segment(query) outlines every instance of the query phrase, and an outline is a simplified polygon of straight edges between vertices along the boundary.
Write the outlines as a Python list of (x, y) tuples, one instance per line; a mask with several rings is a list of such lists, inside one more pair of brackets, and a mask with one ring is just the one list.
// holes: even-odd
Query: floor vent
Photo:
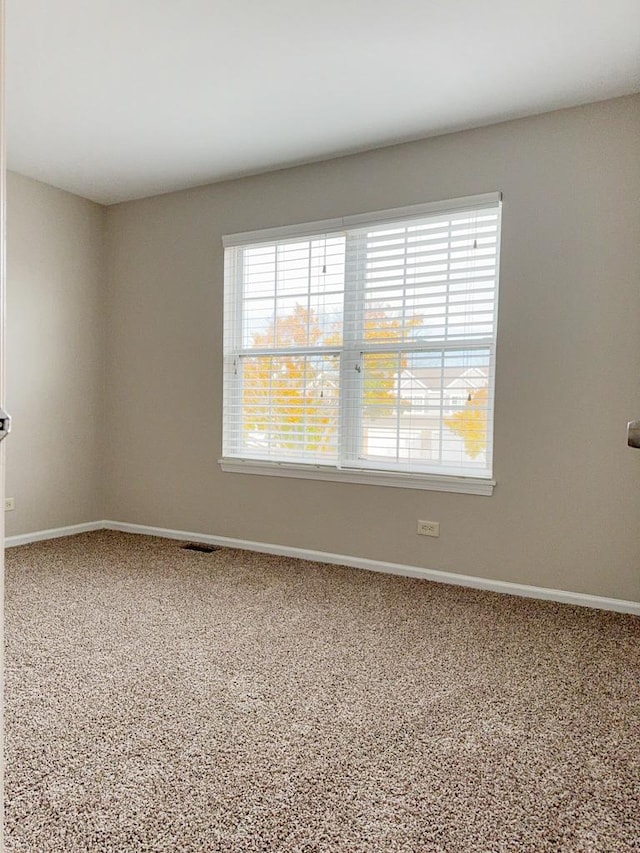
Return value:
[(212, 545), (199, 543), (188, 543), (180, 547), (184, 550), (194, 551), (204, 553), (210, 553), (222, 550), (221, 546)]

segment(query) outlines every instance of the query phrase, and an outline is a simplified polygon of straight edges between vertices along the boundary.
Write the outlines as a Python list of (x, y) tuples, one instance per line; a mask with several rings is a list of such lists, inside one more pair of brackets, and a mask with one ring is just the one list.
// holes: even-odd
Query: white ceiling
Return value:
[(9, 168), (105, 204), (329, 157), (640, 91), (640, 0), (280, 0), (7, 0), (7, 140)]

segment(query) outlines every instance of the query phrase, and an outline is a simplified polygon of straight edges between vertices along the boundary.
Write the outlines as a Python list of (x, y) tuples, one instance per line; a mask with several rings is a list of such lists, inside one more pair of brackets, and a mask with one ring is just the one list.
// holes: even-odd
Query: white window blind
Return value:
[(223, 458), (344, 472), (371, 471), (405, 475), (491, 478), (492, 466), (492, 436), (500, 217), (499, 194), (225, 238), (224, 399)]

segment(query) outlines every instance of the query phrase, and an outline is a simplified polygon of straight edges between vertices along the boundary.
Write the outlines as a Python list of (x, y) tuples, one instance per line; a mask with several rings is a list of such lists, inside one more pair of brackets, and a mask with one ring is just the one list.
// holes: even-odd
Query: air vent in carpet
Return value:
[(220, 546), (206, 544), (200, 543), (188, 543), (180, 547), (184, 550), (194, 551), (199, 552), (206, 553), (210, 553), (222, 550)]

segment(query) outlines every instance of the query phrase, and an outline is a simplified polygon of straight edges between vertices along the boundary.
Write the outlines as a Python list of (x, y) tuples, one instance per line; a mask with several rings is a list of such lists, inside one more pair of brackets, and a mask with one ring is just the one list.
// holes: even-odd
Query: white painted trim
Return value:
[(86, 532), (105, 529), (107, 523), (103, 521), (95, 521), (86, 523), (57, 528), (43, 530), (31, 533), (10, 536), (5, 539), (5, 546), (6, 548), (19, 546), (39, 541), (64, 537)]
[(224, 235), (222, 239), (224, 249), (250, 244), (254, 245), (259, 243), (298, 238), (304, 236), (314, 236), (351, 229), (377, 222), (394, 222), (404, 219), (464, 211), (480, 208), (497, 207), (502, 199), (501, 191), (487, 193), (447, 200), (441, 200), (413, 205), (339, 217), (325, 220), (321, 220)]
[(494, 592), (636, 615), (640, 616), (640, 602), (635, 602), (483, 578), (400, 564), (281, 545), (178, 530), (160, 528), (114, 521), (105, 521), (102, 525), (111, 530), (188, 541), (193, 541), (233, 548), (297, 558), (317, 562), (348, 566), (378, 572), (416, 578)]
[(378, 485), (404, 488), (491, 496), (496, 480), (450, 475), (420, 474), (360, 468), (338, 468), (334, 466), (273, 462), (268, 462), (229, 457), (225, 457), (218, 460), (223, 472), (279, 477), (321, 480), (357, 484)]
[(103, 529), (184, 541), (193, 541), (257, 552), (291, 557), (316, 562), (346, 566), (389, 574), (415, 578), (464, 587), (605, 610), (640, 616), (640, 602), (636, 602), (514, 583), (412, 566), (295, 547), (179, 530), (161, 528), (109, 520), (103, 520), (9, 537), (5, 541), (5, 547), (13, 547), (38, 541), (74, 535), (80, 533)]

